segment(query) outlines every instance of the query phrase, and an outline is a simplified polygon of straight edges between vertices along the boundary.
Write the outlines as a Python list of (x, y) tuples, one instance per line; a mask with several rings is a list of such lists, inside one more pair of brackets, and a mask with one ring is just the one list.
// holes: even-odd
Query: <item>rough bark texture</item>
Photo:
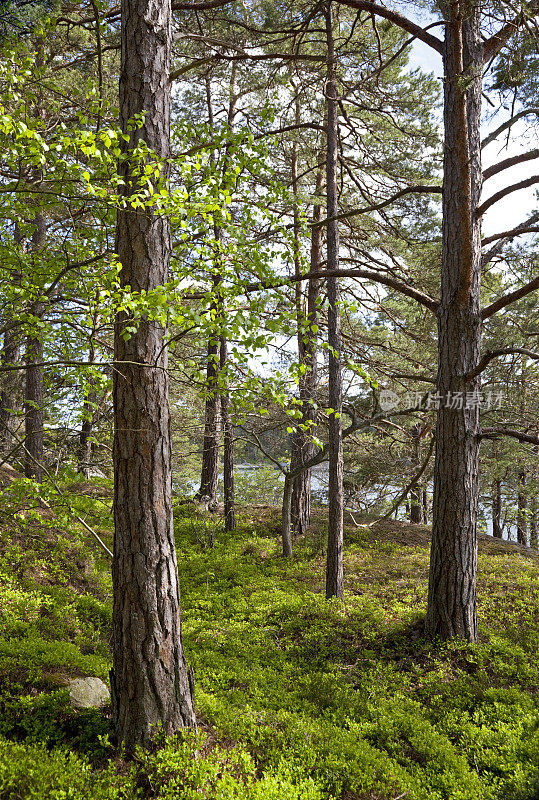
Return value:
[[(136, 331), (126, 342), (122, 336), (127, 318), (119, 314), (115, 332), (114, 405), (115, 428), (113, 453), (115, 477), (114, 517), (115, 527), (113, 570), (114, 599), (113, 618), (113, 669), (111, 679), (114, 719), (118, 738), (131, 753), (136, 745), (146, 745), (158, 727), (170, 734), (185, 726), (194, 726), (193, 686), (182, 648), (178, 581), (171, 500), (171, 441), (165, 332), (160, 324), (141, 318)], [(169, 156), (170, 98), (169, 70), (171, 39), (171, 0), (156, 3), (151, 0), (122, 0), (122, 58), (120, 84), (120, 110), (122, 130), (127, 131), (129, 122), (136, 114), (145, 113), (144, 125), (131, 131), (126, 150), (143, 138), (161, 159)], [(136, 291), (152, 291), (167, 279), (171, 245), (168, 219), (147, 211), (119, 211), (117, 225), (117, 252), (122, 265), (120, 282)], [(131, 165), (127, 159), (121, 166), (123, 178), (129, 181)]]
[(496, 479), (492, 485), (492, 511), (493, 533), (494, 538), (503, 539), (502, 526), (502, 504), (501, 483), (501, 479)]
[[(221, 419), (223, 431), (223, 487), (224, 501), (225, 531), (233, 530), (236, 526), (235, 509), (234, 464), (234, 441), (233, 430), (229, 410), (229, 398), (228, 389), (222, 390), (220, 401), (221, 405)], [(221, 334), (220, 343), (220, 367), (222, 371), (226, 368), (227, 356), (227, 341), (225, 336)]]
[(480, 222), (476, 215), (481, 189), (480, 138), (481, 74), (481, 46), (479, 8), (471, 3), (445, 3), (443, 9), (447, 20), (444, 59), (444, 113), (445, 121), (443, 208), (443, 240), (441, 298), (438, 312), (439, 356), (437, 385), (441, 406), (437, 416), (433, 511), (433, 521), (426, 633), (443, 638), (460, 637), (473, 641), (477, 638), (476, 594), (479, 449), (479, 409), (477, 404), (454, 401), (479, 389), (478, 379), (466, 380), (465, 376), (477, 366), (480, 352), (481, 322), (479, 303), (480, 275)]
[[(343, 460), (342, 413), (341, 335), (339, 281), (335, 276), (327, 279), (328, 311), (329, 375), (329, 405), (332, 410), (329, 419), (329, 443), (328, 544), (326, 578), (326, 597), (343, 598)], [(337, 219), (333, 219), (338, 213), (337, 167), (338, 153), (338, 106), (336, 72), (336, 61), (333, 40), (331, 2), (328, 2), (326, 14), (326, 26), (328, 65), (326, 88), (327, 106), (327, 148), (326, 171), (327, 193), (327, 271), (339, 270), (339, 232)]]
[[(42, 339), (38, 336), (31, 336), (27, 338), (25, 360), (26, 360), (24, 409), (25, 413), (25, 447), (24, 468), (26, 477), (31, 478), (39, 482), (43, 481), (44, 428), (44, 414), (43, 410), (44, 396), (42, 361), (44, 352)], [(31, 250), (35, 257), (44, 246), (46, 234), (46, 225), (45, 218), (42, 212), (38, 212), (35, 216), (34, 223), (35, 227), (31, 241)], [(32, 310), (34, 316), (38, 321), (42, 319), (45, 309), (43, 303), (36, 302)]]

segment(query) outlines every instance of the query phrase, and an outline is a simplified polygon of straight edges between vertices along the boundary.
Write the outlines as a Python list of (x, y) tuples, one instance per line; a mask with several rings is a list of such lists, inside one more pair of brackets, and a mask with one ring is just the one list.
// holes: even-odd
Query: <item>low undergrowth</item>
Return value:
[[(156, 742), (152, 751), (127, 764), (111, 744), (110, 709), (77, 711), (69, 706), (66, 682), (72, 676), (92, 675), (107, 679), (110, 662), (111, 585), (107, 562), (61, 506), (47, 514), (32, 508), (20, 514), (20, 491), (9, 487), (0, 499), (0, 800), (82, 800), (154, 798), (165, 800), (321, 800), (332, 797), (354, 800), (533, 800), (539, 798), (538, 652), (539, 636), (539, 559), (516, 548), (486, 546), (480, 555), (479, 600), (481, 639), (478, 645), (429, 643), (421, 635), (428, 576), (427, 530), (395, 523), (378, 529), (347, 529), (345, 564), (346, 594), (344, 603), (326, 601), (323, 594), (324, 520), (318, 515), (311, 534), (297, 543), (293, 562), (281, 559), (274, 509), (245, 510), (233, 536), (217, 528), (214, 548), (207, 534), (208, 522), (187, 505), (177, 508), (176, 521), (185, 649), (195, 669), (199, 730)], [(110, 506), (107, 485), (73, 484), (68, 503), (110, 543)]]

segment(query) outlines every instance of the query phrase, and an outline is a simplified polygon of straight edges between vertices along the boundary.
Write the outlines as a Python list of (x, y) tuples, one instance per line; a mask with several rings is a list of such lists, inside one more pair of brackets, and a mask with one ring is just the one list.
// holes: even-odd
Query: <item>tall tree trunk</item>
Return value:
[(534, 494), (531, 499), (530, 504), (530, 538), (529, 547), (537, 549), (538, 547), (538, 536), (539, 532), (538, 525), (538, 509), (537, 498)]
[[(422, 503), (422, 488), (420, 483), (415, 483), (412, 487), (410, 493), (410, 523), (420, 524), (423, 522)], [(413, 443), (412, 472), (414, 474), (418, 471), (421, 465), (420, 450), (420, 441), (421, 425), (416, 425), (412, 430)]]
[[(0, 393), (0, 455), (5, 456), (11, 451), (14, 445), (13, 433), (15, 412), (19, 390), (20, 376), (17, 370), (13, 370), (2, 373), (2, 387)], [(0, 361), (3, 366), (14, 365), (18, 364), (20, 359), (20, 334), (16, 328), (7, 331), (4, 335), (3, 346)]]
[(518, 474), (517, 518), (517, 542), (523, 545), (527, 545), (527, 511), (528, 501), (526, 489), (527, 479), (527, 474), (524, 468)]
[(451, 0), (442, 6), (447, 18), (444, 54), (444, 129), (443, 238), (441, 300), (438, 312), (438, 368), (437, 389), (442, 402), (437, 417), (432, 536), (426, 633), (446, 639), (457, 636), (474, 642), (477, 636), (476, 594), (479, 449), (479, 408), (476, 402), (455, 403), (455, 398), (465, 398), (479, 389), (479, 380), (465, 378), (479, 362), (481, 336), (480, 297), (480, 222), (476, 213), (481, 192), (480, 121), (482, 78), (482, 48), (480, 32), (480, 8), (472, 2), (461, 3)]
[[(234, 466), (234, 441), (233, 430), (229, 410), (229, 396), (228, 387), (221, 390), (221, 417), (223, 432), (223, 483), (224, 505), (225, 531), (233, 530), (236, 526), (235, 507)], [(221, 334), (220, 343), (220, 368), (222, 372), (226, 369), (227, 355), (227, 342), (225, 334)]]
[(501, 481), (499, 478), (492, 482), (492, 512), (493, 534), (494, 538), (503, 539), (501, 514), (502, 512), (502, 504)]
[[(90, 475), (92, 447), (91, 437), (92, 433), (94, 420), (97, 397), (91, 377), (86, 387), (85, 395), (83, 405), (82, 420), (81, 429), (79, 435), (78, 462), (78, 472), (88, 479)], [(92, 342), (89, 351), (89, 362), (93, 364), (95, 359), (95, 350)]]
[(283, 492), (282, 514), (281, 525), (281, 532), (283, 555), (288, 558), (291, 558), (293, 554), (292, 537), (292, 526), (291, 509), (293, 482), (291, 476), (287, 473), (285, 477)]
[[(215, 503), (217, 498), (219, 463), (219, 440), (220, 398), (218, 386), (219, 360), (219, 342), (217, 334), (214, 332), (209, 335), (207, 351), (206, 386), (208, 393), (205, 404), (205, 419), (200, 486), (197, 497), (209, 497), (211, 504)], [(214, 287), (216, 292), (220, 281), (219, 276), (215, 276)], [(217, 314), (217, 303), (214, 303), (214, 314)]]
[[(217, 501), (219, 465), (219, 451), (220, 429), (219, 424), (222, 417), (220, 406), (221, 398), (219, 391), (219, 361), (220, 337), (213, 331), (209, 334), (207, 354), (207, 372), (206, 383), (208, 394), (205, 405), (205, 425), (203, 446), (200, 489), (197, 494), (198, 497), (208, 496), (211, 504)], [(212, 319), (223, 320), (223, 305), (220, 290), (221, 278), (221, 253), (217, 252), (214, 268), (213, 283), (214, 300), (211, 311)], [(233, 64), (231, 71), (227, 120), (228, 128), (232, 133), (236, 109), (237, 97), (235, 93), (235, 85), (237, 66)], [(213, 127), (214, 121), (210, 78), (206, 75), (206, 94), (209, 124)], [(222, 178), (226, 180), (229, 161), (230, 146), (227, 144), (223, 161), (223, 171)], [(214, 234), (218, 249), (222, 239), (222, 231), (219, 225), (215, 225)], [(213, 152), (210, 157), (214, 162)]]
[[(537, 500), (538, 480), (538, 471), (536, 466), (533, 472), (533, 485), (530, 502), (530, 515), (529, 519), (530, 531), (530, 547), (537, 549), (539, 544), (538, 540), (539, 532), (538, 504)], [(539, 445), (535, 445), (533, 449), (535, 456), (535, 464), (539, 463)]]
[[(300, 377), (299, 393), (301, 402), (302, 425), (310, 427), (308, 431), (299, 426), (294, 436), (291, 463), (291, 471), (308, 461), (315, 453), (313, 434), (317, 416), (315, 405), (318, 378), (317, 357), (318, 353), (316, 329), (318, 318), (318, 300), (321, 283), (317, 277), (309, 278), (307, 293), (307, 315), (298, 320), (298, 352), (305, 371)], [(293, 528), (297, 536), (305, 534), (310, 524), (311, 502), (311, 467), (303, 470), (294, 478), (291, 503), (291, 515)], [(320, 202), (314, 201), (310, 250), (310, 272), (314, 273), (320, 270), (322, 258), (322, 227), (318, 224), (322, 218), (322, 206)], [(315, 198), (321, 198), (323, 188), (325, 153), (325, 148), (320, 155), (316, 181)]]
[[(5, 456), (11, 451), (14, 445), (13, 429), (14, 425), (15, 411), (21, 386), (21, 377), (18, 371), (14, 370), (3, 373), (1, 377), (2, 383), (0, 394), (0, 455)], [(20, 333), (16, 327), (4, 333), (3, 346), (0, 361), (3, 366), (19, 364), (21, 354), (20, 339)], [(15, 224), (14, 237), (14, 246), (23, 246), (23, 240), (18, 223)], [(11, 277), (12, 282), (16, 285), (20, 283), (20, 273), (16, 270)], [(13, 321), (5, 318), (5, 322)]]
[[(113, 571), (114, 602), (113, 615), (113, 669), (111, 676), (114, 719), (118, 738), (130, 754), (137, 745), (146, 745), (159, 727), (168, 735), (185, 726), (195, 726), (193, 689), (182, 646), (178, 581), (171, 498), (171, 440), (165, 331), (160, 324), (142, 317), (135, 332), (125, 341), (122, 334), (128, 320), (124, 312), (118, 315), (115, 328), (114, 415), (115, 422), (113, 456), (115, 479), (114, 514), (115, 527)], [(123, 147), (126, 154), (142, 140), (163, 160), (169, 157), (170, 131), (170, 98), (171, 0), (122, 0), (122, 53), (120, 83), (120, 113), (122, 130), (130, 135)], [(116, 246), (121, 265), (120, 284), (135, 291), (153, 291), (167, 280), (171, 247), (169, 219), (147, 209), (142, 213), (125, 209), (118, 212)], [(137, 184), (129, 158), (119, 165), (129, 193), (129, 183)], [(145, 117), (140, 128), (129, 123), (138, 115)]]
[[(24, 470), (27, 478), (31, 478), (38, 482), (43, 481), (44, 429), (44, 400), (43, 371), (42, 366), (44, 350), (42, 337), (38, 335), (27, 337), (26, 346), (25, 395), (24, 399), (25, 411), (25, 447)], [(44, 214), (40, 211), (35, 214), (34, 223), (35, 227), (31, 242), (31, 250), (35, 258), (44, 245), (46, 233), (46, 224)], [(33, 307), (32, 312), (37, 321), (41, 321), (45, 310), (44, 303), (37, 301)]]
[[(328, 543), (326, 579), (326, 597), (343, 598), (343, 469), (342, 410), (341, 336), (339, 279), (335, 276), (327, 278), (328, 312), (329, 377), (329, 405), (331, 409), (329, 420), (329, 444)], [(326, 11), (327, 69), (326, 95), (327, 99), (327, 147), (326, 170), (327, 196), (327, 271), (339, 270), (339, 231), (338, 222), (335, 218), (338, 213), (337, 167), (338, 161), (338, 103), (335, 54), (332, 27), (332, 6), (329, 0)]]

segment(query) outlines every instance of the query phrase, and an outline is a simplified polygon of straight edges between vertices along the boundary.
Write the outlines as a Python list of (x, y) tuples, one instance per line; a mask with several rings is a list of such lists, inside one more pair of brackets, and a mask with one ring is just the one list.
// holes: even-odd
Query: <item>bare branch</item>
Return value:
[(521, 299), (539, 288), (539, 276), (528, 283), (519, 289), (505, 295), (490, 305), (484, 308), (481, 315), (483, 320), (488, 318), (506, 306)]
[(383, 521), (391, 517), (394, 511), (399, 507), (410, 491), (418, 482), (426, 470), (430, 461), (434, 447), (435, 440), (434, 435), (431, 440), (427, 455), (423, 463), (417, 473), (412, 478), (408, 484), (394, 502), (388, 512), (381, 517), (377, 522)]
[(522, 348), (509, 347), (486, 352), (474, 370), (466, 375), (466, 380), (471, 380), (483, 372), (490, 362), (496, 358), (506, 355), (511, 355), (515, 354), (524, 355), (534, 360), (539, 360), (539, 353)]
[(506, 436), (514, 438), (522, 442), (538, 445), (539, 443), (539, 434), (527, 433), (517, 430), (500, 427), (488, 427), (483, 429), (479, 435), (481, 439), (485, 438), (490, 439), (497, 438), (500, 436)]
[(498, 136), (508, 129), (510, 129), (518, 120), (528, 116), (539, 116), (539, 108), (534, 107), (523, 110), (514, 115), (486, 137), (481, 144), (481, 148), (483, 149), (494, 141), (495, 141)]
[(523, 233), (536, 232), (539, 230), (535, 225), (539, 220), (539, 212), (535, 212), (526, 220), (525, 220), (513, 229), (498, 234), (494, 234), (488, 237), (485, 237), (482, 241), (483, 246), (502, 239), (509, 240)]
[(436, 194), (442, 194), (442, 187), (433, 185), (415, 185), (401, 190), (391, 197), (377, 204), (366, 207), (345, 212), (333, 218), (327, 218), (312, 224), (318, 227), (326, 224), (335, 219), (339, 220), (351, 218), (360, 215), (380, 210), (386, 207), (402, 197), (412, 193), (423, 194), (429, 193)]
[(337, 0), (342, 4), (356, 9), (361, 11), (365, 11), (372, 15), (376, 15), (388, 20), (427, 44), (439, 53), (443, 55), (443, 42), (400, 13), (368, 0)]
[(498, 173), (515, 165), (530, 160), (539, 158), (539, 148), (531, 151), (508, 158), (486, 169), (483, 173), (483, 181), (487, 180)]
[(504, 188), (493, 195), (482, 204), (476, 211), (477, 216), (482, 216), (493, 205), (508, 195), (514, 192), (534, 185), (539, 183), (539, 175), (535, 175), (524, 180)]

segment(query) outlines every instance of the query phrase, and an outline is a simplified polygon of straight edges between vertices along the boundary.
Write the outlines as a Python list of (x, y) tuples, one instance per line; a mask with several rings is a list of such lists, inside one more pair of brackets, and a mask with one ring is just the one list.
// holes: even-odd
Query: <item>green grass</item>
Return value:
[[(4, 523), (0, 549), (0, 800), (111, 798), (314, 800), (332, 797), (354, 800), (534, 800), (538, 798), (539, 731), (538, 720), (539, 559), (517, 548), (484, 541), (479, 558), (479, 607), (481, 640), (478, 645), (429, 643), (421, 636), (428, 577), (428, 542), (425, 528), (390, 522), (371, 530), (347, 528), (345, 556), (346, 594), (344, 603), (325, 601), (323, 591), (325, 521), (319, 514), (310, 535), (297, 544), (294, 561), (284, 562), (276, 533), (277, 515), (272, 509), (244, 514), (234, 535), (218, 532), (215, 548), (208, 547), (207, 523), (182, 506), (176, 520), (185, 649), (195, 671), (199, 732), (157, 742), (154, 750), (127, 764), (110, 747), (107, 711), (76, 712), (68, 706), (64, 680), (71, 675), (108, 675), (111, 583), (106, 564), (67, 516), (46, 520), (15, 521), (9, 497), (0, 498)], [(76, 485), (70, 502), (106, 537), (111, 533), (106, 491)]]

